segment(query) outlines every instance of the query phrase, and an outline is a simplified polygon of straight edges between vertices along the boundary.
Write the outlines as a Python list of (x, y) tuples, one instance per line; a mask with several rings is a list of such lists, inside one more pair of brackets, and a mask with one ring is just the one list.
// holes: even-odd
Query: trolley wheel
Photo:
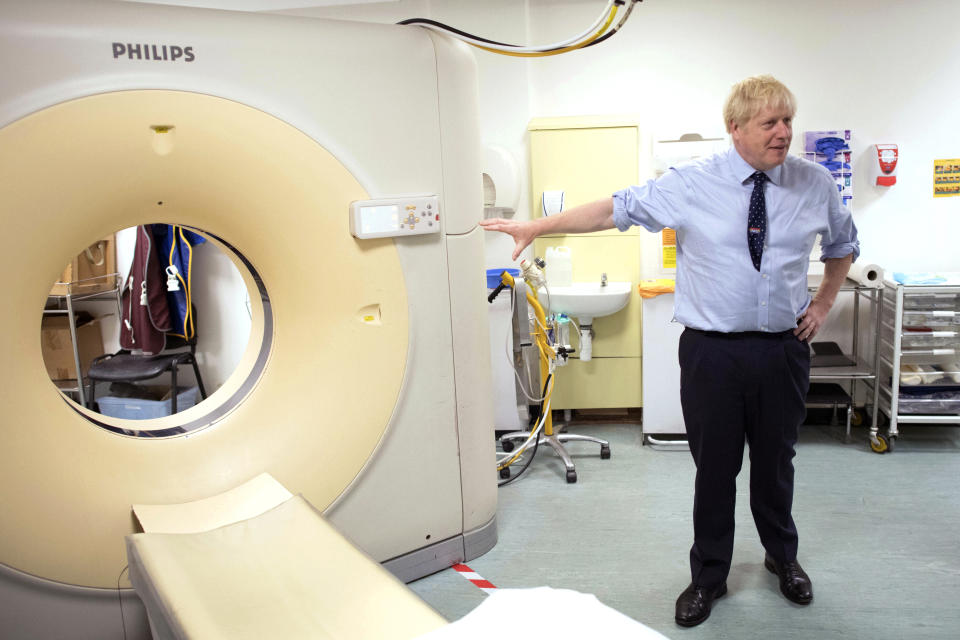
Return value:
[(512, 451), (515, 447), (513, 441), (508, 439), (501, 439), (501, 446), (503, 451), (508, 453)]
[(577, 472), (574, 470), (567, 470), (566, 475), (566, 479), (567, 483), (577, 483)]
[(609, 445), (602, 445), (601, 448), (600, 455), (601, 459), (609, 459), (611, 456), (611, 451)]
[(895, 449), (895, 443), (898, 436), (890, 434), (887, 437), (888, 452), (892, 453)]
[(886, 452), (890, 449), (888, 439), (884, 436), (878, 433), (875, 437), (870, 439), (870, 444), (871, 450), (878, 454), (882, 454)]
[(499, 477), (502, 479), (509, 479), (511, 476), (511, 471), (509, 467), (505, 467), (501, 469), (499, 469)]
[(851, 419), (851, 426), (857, 427), (861, 426), (864, 422), (864, 414), (862, 410), (856, 409), (852, 412)]

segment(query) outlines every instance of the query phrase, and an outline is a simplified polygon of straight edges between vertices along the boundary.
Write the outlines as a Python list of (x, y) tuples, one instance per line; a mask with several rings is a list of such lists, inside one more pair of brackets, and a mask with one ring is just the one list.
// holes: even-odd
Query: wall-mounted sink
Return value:
[(591, 324), (594, 318), (616, 313), (625, 307), (629, 299), (632, 286), (630, 282), (609, 282), (604, 286), (599, 282), (575, 282), (569, 286), (549, 288), (549, 295), (542, 287), (538, 291), (539, 301), (553, 313), (563, 313), (569, 316), (577, 317), (580, 324)]

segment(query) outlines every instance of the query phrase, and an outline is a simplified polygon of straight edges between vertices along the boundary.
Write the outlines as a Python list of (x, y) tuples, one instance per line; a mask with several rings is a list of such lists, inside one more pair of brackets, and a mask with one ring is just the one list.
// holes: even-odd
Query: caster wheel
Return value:
[(499, 477), (502, 479), (509, 479), (511, 476), (511, 471), (509, 467), (506, 467), (499, 470)]
[(892, 453), (895, 449), (895, 443), (898, 437), (893, 435), (887, 435), (887, 442), (888, 452)]
[(875, 438), (871, 438), (870, 443), (871, 450), (879, 454), (883, 454), (889, 450), (889, 444), (887, 438), (881, 434), (877, 434)]
[(503, 451), (508, 453), (514, 450), (515, 446), (512, 440), (501, 440), (501, 446)]
[(566, 479), (567, 483), (577, 483), (577, 474), (575, 470), (568, 470), (566, 473)]
[(864, 422), (864, 413), (860, 410), (854, 410), (851, 416), (851, 426), (857, 427), (861, 426)]
[(601, 447), (600, 455), (601, 459), (609, 459), (611, 456), (610, 446), (606, 445)]

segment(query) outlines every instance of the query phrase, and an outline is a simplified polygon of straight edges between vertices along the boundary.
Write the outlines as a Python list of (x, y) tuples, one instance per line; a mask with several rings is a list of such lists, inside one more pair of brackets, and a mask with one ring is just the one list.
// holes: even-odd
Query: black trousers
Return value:
[(793, 460), (799, 427), (805, 416), (805, 400), (809, 385), (810, 348), (790, 331), (779, 333), (744, 332), (728, 334), (687, 329), (680, 338), (681, 403), (690, 449), (697, 467), (693, 518), (695, 539), (690, 553), (692, 581), (699, 586), (716, 587), (727, 579), (733, 552), (736, 479), (742, 465), (745, 441), (750, 447), (750, 505), (761, 542), (768, 553), (780, 563), (797, 559), (798, 534), (791, 514), (794, 482)]

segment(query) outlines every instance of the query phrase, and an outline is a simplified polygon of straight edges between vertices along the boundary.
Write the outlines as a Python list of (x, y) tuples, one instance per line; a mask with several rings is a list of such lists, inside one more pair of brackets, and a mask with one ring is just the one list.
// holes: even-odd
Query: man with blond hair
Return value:
[[(851, 213), (842, 206), (832, 175), (822, 166), (788, 154), (796, 105), (794, 95), (772, 76), (754, 76), (735, 84), (722, 113), (733, 146), (727, 151), (672, 168), (658, 179), (617, 192), (611, 197), (572, 208), (562, 214), (529, 221), (484, 220), (484, 228), (510, 234), (516, 242), (513, 259), (538, 236), (551, 233), (580, 233), (639, 225), (654, 233), (668, 227), (677, 231), (677, 269), (674, 318), (685, 327), (679, 346), (681, 404), (691, 452), (697, 468), (693, 510), (694, 540), (690, 553), (691, 582), (676, 601), (676, 623), (694, 627), (708, 618), (714, 599), (724, 595), (733, 552), (736, 478), (741, 469), (745, 442), (750, 449), (750, 505), (765, 553), (764, 566), (778, 577), (780, 591), (791, 601), (805, 605), (813, 601), (812, 583), (797, 561), (798, 536), (792, 513), (795, 444), (805, 413), (805, 400), (809, 385), (810, 340), (821, 327), (860, 248)], [(821, 238), (821, 259), (825, 264), (823, 281), (811, 300), (807, 280), (809, 256), (818, 234)]]

